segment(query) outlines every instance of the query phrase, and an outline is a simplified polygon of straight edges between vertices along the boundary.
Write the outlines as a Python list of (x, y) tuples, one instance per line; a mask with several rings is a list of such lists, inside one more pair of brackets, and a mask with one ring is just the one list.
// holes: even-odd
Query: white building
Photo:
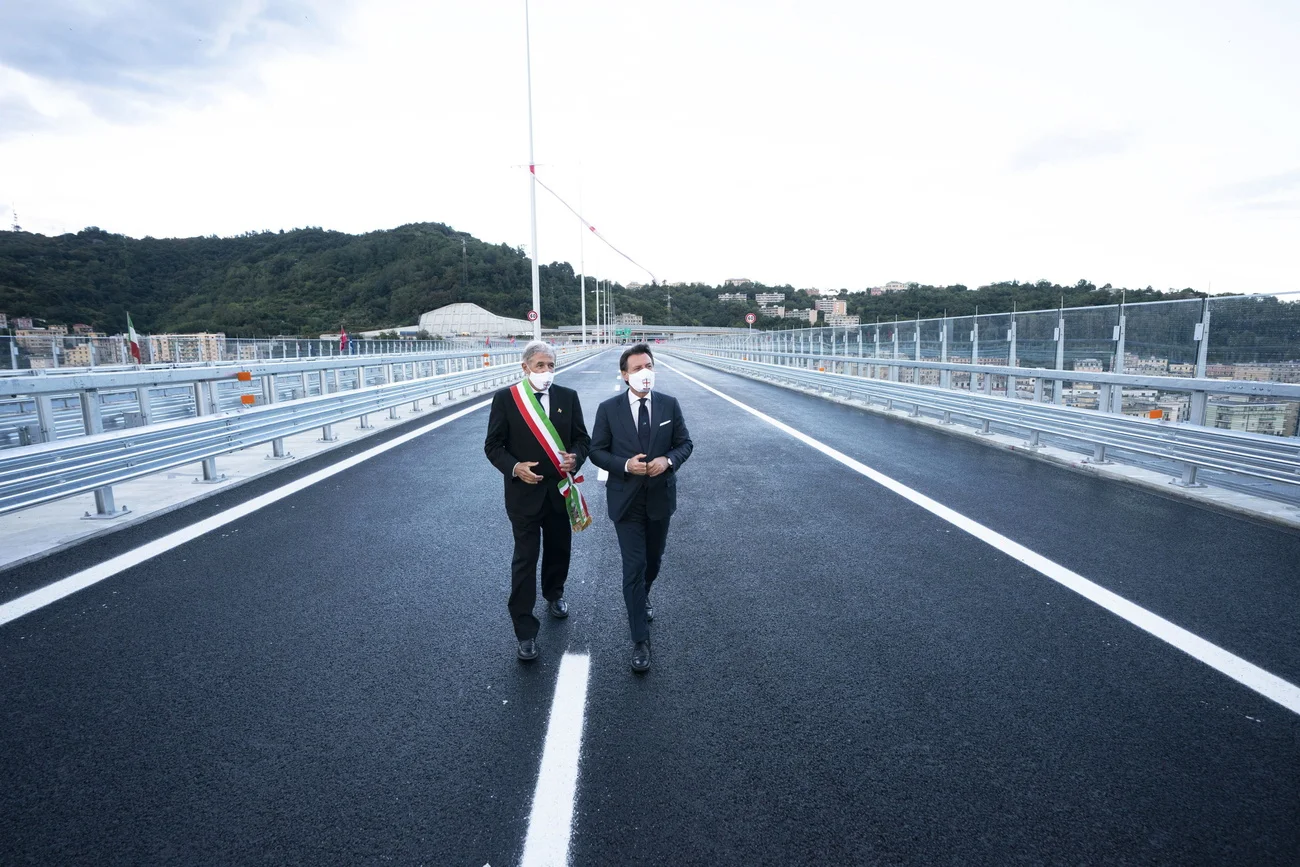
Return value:
[(754, 297), (756, 303), (760, 305), (776, 304), (785, 301), (785, 293), (756, 293)]
[(895, 292), (904, 291), (908, 288), (908, 284), (900, 281), (889, 281), (880, 288), (882, 292)]
[(532, 334), (533, 324), (526, 320), (499, 316), (475, 304), (462, 302), (448, 305), (421, 315), (418, 328), (436, 336), (451, 337), (460, 335), (479, 336), (527, 336)]

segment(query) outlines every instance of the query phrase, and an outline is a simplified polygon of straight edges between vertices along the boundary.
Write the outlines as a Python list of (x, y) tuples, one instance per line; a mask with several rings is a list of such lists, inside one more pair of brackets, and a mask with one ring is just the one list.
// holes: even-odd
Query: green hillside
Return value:
[[(0, 312), (63, 324), (84, 323), (113, 334), (123, 330), (128, 309), (141, 333), (220, 331), (232, 336), (317, 335), (345, 327), (355, 332), (415, 323), (421, 313), (452, 302), (469, 301), (505, 316), (523, 317), (531, 305), (529, 262), (521, 249), (487, 244), (439, 223), (422, 223), (356, 235), (313, 228), (247, 234), (228, 238), (134, 239), (92, 228), (54, 238), (25, 232), (0, 232)], [(980, 288), (919, 286), (877, 297), (864, 293), (842, 295), (863, 323), (900, 318), (987, 313), (1046, 308), (1111, 303), (1120, 300), (1121, 290), (1080, 281), (1074, 286), (1010, 281)], [(697, 284), (673, 288), (670, 315), (663, 287), (614, 288), (615, 311), (640, 314), (646, 323), (743, 327), (745, 312), (757, 310), (756, 304), (722, 303), (715, 297), (726, 288)], [(580, 320), (578, 277), (569, 262), (540, 266), (542, 305), (547, 325), (577, 324)], [(741, 291), (784, 291), (791, 307), (812, 307), (813, 299), (803, 290), (754, 284)], [(1127, 292), (1129, 302), (1191, 296), (1191, 289), (1165, 294), (1149, 288)], [(793, 321), (760, 320), (759, 327), (792, 327)]]

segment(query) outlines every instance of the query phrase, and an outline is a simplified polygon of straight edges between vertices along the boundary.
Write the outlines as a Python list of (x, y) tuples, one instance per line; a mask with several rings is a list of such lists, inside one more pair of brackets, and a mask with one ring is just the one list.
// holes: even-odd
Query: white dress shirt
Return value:
[[(633, 429), (639, 432), (639, 423), (640, 399), (630, 387), (627, 392), (631, 412), (633, 421)], [(653, 419), (653, 412), (651, 408), (652, 402), (652, 391), (645, 394), (645, 405), (651, 419)], [(625, 472), (630, 473), (630, 459), (625, 464)], [(672, 463), (671, 458), (665, 457), (671, 469)], [(652, 425), (651, 436), (653, 436), (653, 420)]]

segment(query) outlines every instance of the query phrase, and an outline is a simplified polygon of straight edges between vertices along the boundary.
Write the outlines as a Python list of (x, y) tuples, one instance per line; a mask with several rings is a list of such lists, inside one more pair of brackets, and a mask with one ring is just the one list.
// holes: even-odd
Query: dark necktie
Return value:
[(535, 392), (534, 395), (537, 400), (539, 405), (542, 406), (544, 412), (546, 411), (545, 407), (542, 403), (542, 399), (546, 392)]
[(650, 418), (647, 403), (647, 398), (639, 398), (640, 405), (638, 412), (638, 429), (641, 454), (647, 454), (649, 449), (650, 439)]

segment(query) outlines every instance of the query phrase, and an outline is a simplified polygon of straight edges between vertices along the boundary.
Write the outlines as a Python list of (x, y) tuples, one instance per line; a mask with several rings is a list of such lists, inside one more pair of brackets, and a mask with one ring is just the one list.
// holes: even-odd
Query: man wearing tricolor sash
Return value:
[(563, 619), (569, 615), (564, 590), (569, 568), (572, 533), (586, 528), (592, 522), (580, 489), (580, 469), (587, 457), (590, 442), (576, 391), (554, 384), (555, 351), (547, 342), (532, 341), (524, 349), (521, 382), (494, 394), (484, 446), (488, 460), (504, 475), (505, 508), (513, 530), (512, 589), (507, 603), (518, 643), (517, 657), (525, 662), (537, 657), (536, 639), (540, 623), (533, 613), (537, 591), (537, 569), (540, 552), (542, 594), (551, 617)]

